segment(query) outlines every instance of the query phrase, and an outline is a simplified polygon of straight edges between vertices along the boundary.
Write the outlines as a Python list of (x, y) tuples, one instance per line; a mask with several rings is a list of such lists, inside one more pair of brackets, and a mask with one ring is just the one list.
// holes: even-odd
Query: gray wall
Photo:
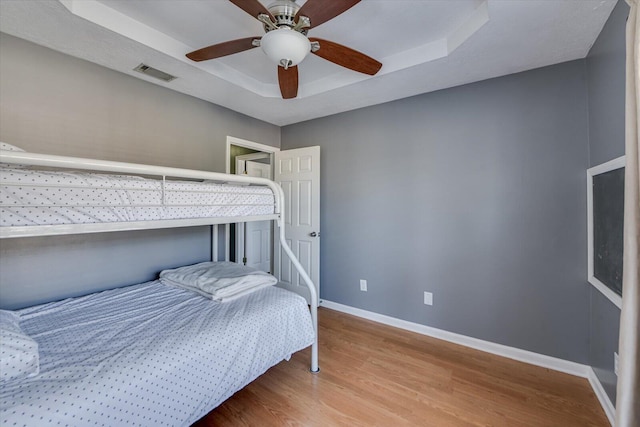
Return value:
[(227, 135), (275, 146), (280, 145), (280, 128), (221, 107), (43, 47), (0, 33), (0, 140), (23, 148), (28, 151), (131, 162), (225, 172), (225, 147)]
[(623, 155), (625, 151), (625, 65), (626, 61), (625, 36), (626, 21), (629, 13), (629, 7), (625, 1), (621, 0), (616, 5), (598, 38), (591, 49), (586, 59), (589, 106), (589, 167), (594, 166)]
[[(576, 61), (284, 127), (282, 131), (282, 149), (320, 144), (322, 153), (321, 204), (322, 243), (321, 256), (321, 298), (474, 337), (582, 363), (588, 362), (588, 288), (586, 284), (586, 224), (587, 114), (585, 61)], [(423, 306), (422, 291), (434, 292), (434, 306)], [(359, 291), (358, 279), (368, 279), (368, 293)]]
[(160, 270), (210, 260), (210, 240), (209, 227), (191, 227), (179, 229), (105, 233), (101, 235), (72, 235), (41, 238), (27, 238), (2, 240), (0, 254), (0, 308), (13, 309), (111, 288), (145, 282), (156, 278)]
[[(624, 154), (625, 112), (625, 29), (629, 8), (625, 1), (619, 1), (589, 54), (586, 61), (587, 66), (589, 107), (589, 166), (594, 166), (605, 162)], [(590, 341), (589, 362), (611, 400), (615, 404), (617, 379), (614, 373), (613, 354), (618, 348), (620, 310), (593, 287), (589, 286), (590, 290)]]
[[(280, 145), (280, 128), (195, 98), (0, 33), (0, 140), (36, 152), (224, 172), (226, 139), (229, 135), (274, 146)], [(208, 226), (195, 229), (135, 232), (3, 241), (0, 245), (0, 307), (15, 307), (148, 280), (154, 277), (160, 269), (200, 261), (210, 257)]]

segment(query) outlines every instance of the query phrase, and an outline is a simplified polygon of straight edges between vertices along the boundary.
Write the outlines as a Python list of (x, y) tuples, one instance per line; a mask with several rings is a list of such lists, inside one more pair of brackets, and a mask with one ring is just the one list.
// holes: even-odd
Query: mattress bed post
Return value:
[(280, 208), (284, 206), (284, 193), (281, 187), (274, 182), (274, 186), (269, 185), (274, 191), (274, 195), (278, 201), (276, 203), (276, 207), (279, 217), (277, 221), (279, 229), (279, 238), (281, 245), (285, 252), (308, 287), (310, 294), (310, 308), (313, 326), (315, 335), (311, 350), (311, 359), (310, 370), (313, 374), (319, 372), (318, 359), (318, 319), (317, 314), (318, 300), (317, 289), (309, 276), (297, 258), (293, 253), (286, 241), (284, 223), (285, 225), (284, 209)]
[(219, 261), (218, 246), (219, 239), (218, 232), (219, 232), (217, 224), (209, 226), (211, 227), (211, 260), (215, 262)]

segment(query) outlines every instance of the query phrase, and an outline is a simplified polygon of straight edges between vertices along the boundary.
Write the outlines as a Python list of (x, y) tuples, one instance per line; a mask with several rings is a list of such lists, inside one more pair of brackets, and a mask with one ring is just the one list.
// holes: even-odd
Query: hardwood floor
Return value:
[(309, 349), (294, 354), (291, 361), (278, 364), (199, 421), (194, 426), (276, 426), (291, 425), (314, 426), (404, 426), (610, 426), (587, 380), (493, 355), (322, 308), (319, 312), (320, 342), (320, 374), (309, 373)]

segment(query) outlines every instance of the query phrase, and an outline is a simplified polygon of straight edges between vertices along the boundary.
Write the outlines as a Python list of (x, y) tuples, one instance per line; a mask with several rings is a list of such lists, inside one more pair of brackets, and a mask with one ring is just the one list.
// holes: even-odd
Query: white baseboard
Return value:
[(585, 378), (587, 378), (591, 370), (589, 366), (537, 353), (462, 335), (431, 327), (348, 306), (326, 300), (322, 300), (320, 305), (324, 307), (402, 329), (414, 332), (497, 355), (554, 370)]
[(588, 379), (609, 420), (613, 426), (615, 409), (590, 366), (528, 351), (454, 333), (420, 324), (399, 319), (369, 311), (321, 299), (320, 306), (324, 307), (380, 323), (439, 339), (530, 364)]
[(601, 405), (602, 406), (609, 421), (612, 426), (615, 424), (615, 407), (611, 401), (608, 396), (597, 377), (594, 371), (590, 367), (588, 374), (588, 380)]

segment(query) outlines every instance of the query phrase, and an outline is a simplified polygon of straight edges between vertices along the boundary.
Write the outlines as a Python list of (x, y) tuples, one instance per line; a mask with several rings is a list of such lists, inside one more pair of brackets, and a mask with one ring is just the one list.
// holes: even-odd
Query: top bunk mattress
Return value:
[(24, 226), (128, 222), (204, 218), (258, 216), (275, 214), (275, 200), (273, 192), (269, 187), (223, 184), (207, 181), (182, 181), (151, 179), (133, 176), (77, 172), (44, 171), (0, 166), (0, 226)]

